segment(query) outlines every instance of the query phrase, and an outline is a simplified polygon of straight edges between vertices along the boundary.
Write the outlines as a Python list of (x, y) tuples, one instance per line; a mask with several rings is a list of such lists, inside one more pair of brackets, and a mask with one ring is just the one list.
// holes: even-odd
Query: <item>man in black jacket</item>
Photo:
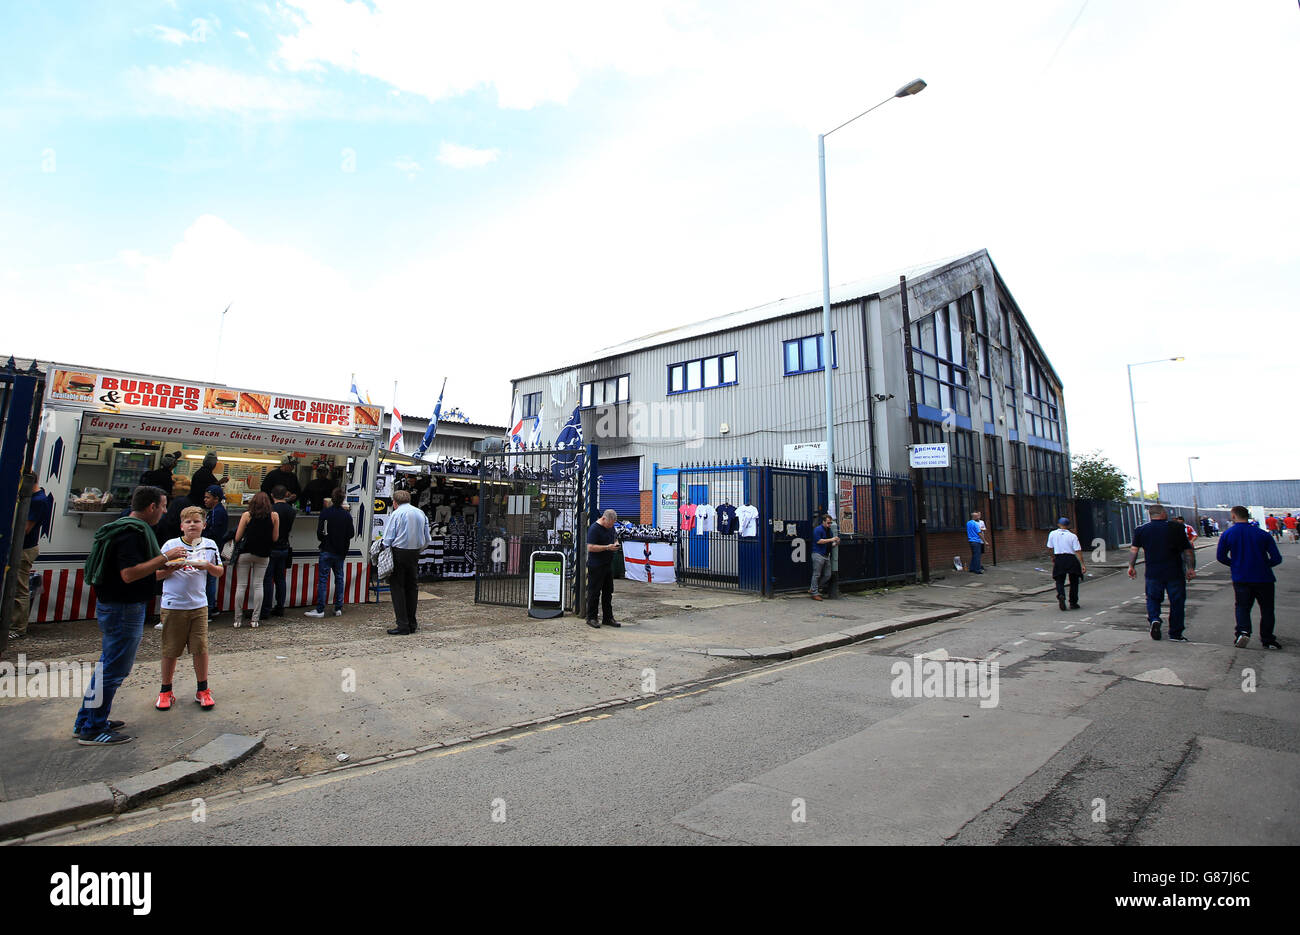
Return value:
[(275, 470), (268, 472), (260, 488), (262, 492), (268, 493), (274, 500), (274, 487), (283, 485), (291, 494), (291, 500), (297, 500), (301, 493), (301, 488), (296, 471), (296, 463), (291, 455), (285, 455), (280, 466)]
[(318, 580), (315, 608), (306, 612), (304, 616), (316, 618), (325, 617), (325, 605), (328, 594), (330, 574), (335, 578), (334, 616), (341, 616), (346, 580), (345, 575), (346, 559), (355, 531), (352, 515), (345, 507), (344, 492), (337, 488), (332, 491), (332, 504), (323, 510), (318, 521), (317, 535), (320, 545)]

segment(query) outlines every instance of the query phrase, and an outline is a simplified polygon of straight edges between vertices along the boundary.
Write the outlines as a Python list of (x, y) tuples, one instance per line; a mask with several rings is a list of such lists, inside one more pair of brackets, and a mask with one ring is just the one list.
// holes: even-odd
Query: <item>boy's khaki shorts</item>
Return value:
[(162, 657), (176, 659), (181, 657), (188, 646), (191, 656), (208, 653), (208, 611), (206, 607), (190, 610), (162, 609), (161, 616), (163, 625), (162, 638)]

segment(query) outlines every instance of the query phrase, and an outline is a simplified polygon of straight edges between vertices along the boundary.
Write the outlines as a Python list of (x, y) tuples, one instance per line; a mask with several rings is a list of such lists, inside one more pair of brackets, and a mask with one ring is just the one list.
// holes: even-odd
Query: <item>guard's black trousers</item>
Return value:
[(1056, 554), (1053, 560), (1053, 577), (1055, 582), (1057, 597), (1062, 600), (1066, 598), (1065, 583), (1067, 576), (1069, 580), (1069, 604), (1078, 605), (1078, 593), (1082, 570), (1079, 560), (1074, 554)]
[(596, 619), (598, 603), (606, 621), (614, 619), (612, 608), (613, 581), (612, 564), (607, 563), (601, 567), (587, 567), (588, 586), (586, 619)]

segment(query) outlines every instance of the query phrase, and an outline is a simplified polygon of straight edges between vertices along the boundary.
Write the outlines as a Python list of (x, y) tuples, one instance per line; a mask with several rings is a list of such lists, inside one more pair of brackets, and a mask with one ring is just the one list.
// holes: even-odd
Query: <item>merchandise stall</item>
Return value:
[(476, 572), (479, 490), (478, 461), (438, 458), (422, 461), (409, 456), (382, 450), (374, 497), (372, 538), (380, 538), (392, 507), (393, 490), (406, 489), (411, 495), (412, 504), (424, 512), (429, 522), (431, 544), (419, 555), (418, 572), (421, 580), (473, 578)]
[[(381, 417), (380, 407), (90, 368), (51, 364), (47, 373), (45, 407), (37, 443), (36, 468), (40, 484), (55, 501), (53, 523), (34, 568), (44, 583), (39, 599), (32, 602), (33, 623), (93, 617), (95, 596), (83, 579), (83, 566), (96, 530), (128, 509), (131, 491), (150, 473), (164, 466), (164, 454), (174, 457), (173, 477), (192, 476), (210, 452), (218, 457), (214, 475), (222, 479), (232, 531), (269, 473), (290, 457), (301, 488), (322, 468), (344, 493), (358, 531), (347, 565), (345, 603), (365, 601), (367, 566), (361, 551), (367, 540), (378, 465)], [(316, 515), (301, 507), (289, 540), (295, 554), (289, 571), (286, 607), (314, 603), (317, 565)], [(234, 595), (234, 576), (220, 578), (218, 607), (229, 610)], [(194, 491), (193, 503), (201, 506), (202, 491)]]

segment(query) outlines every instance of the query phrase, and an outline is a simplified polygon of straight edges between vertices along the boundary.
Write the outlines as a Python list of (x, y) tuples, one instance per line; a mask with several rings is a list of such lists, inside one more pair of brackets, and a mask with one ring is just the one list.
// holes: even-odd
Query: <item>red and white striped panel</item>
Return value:
[[(85, 583), (83, 567), (40, 570), (42, 586), (39, 596), (30, 603), (29, 622), (49, 622), (94, 618), (96, 597), (94, 588)], [(286, 606), (306, 606), (314, 604), (318, 571), (318, 564), (314, 562), (295, 563), (287, 575), (288, 592)], [(359, 561), (346, 563), (344, 603), (360, 603), (366, 601), (369, 564)], [(235, 577), (232, 573), (218, 580), (217, 603), (219, 610), (228, 610), (233, 604), (236, 586)], [(159, 598), (155, 597), (150, 608), (150, 614), (158, 614)], [(332, 575), (326, 602), (332, 602), (334, 588)], [(249, 598), (246, 594), (245, 609)]]

